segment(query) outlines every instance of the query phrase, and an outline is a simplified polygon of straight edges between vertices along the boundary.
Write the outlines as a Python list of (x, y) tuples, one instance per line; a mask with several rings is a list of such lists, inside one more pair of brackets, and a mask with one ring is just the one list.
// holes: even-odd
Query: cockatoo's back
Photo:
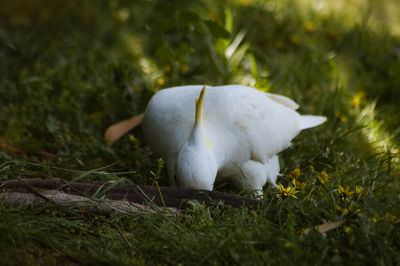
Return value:
[[(324, 122), (326, 118), (315, 116), (301, 116), (295, 110), (299, 106), (288, 97), (260, 92), (253, 88), (237, 85), (213, 87), (208, 86), (202, 102), (202, 124), (207, 151), (211, 152), (216, 161), (219, 173), (224, 175), (229, 174), (238, 175), (237, 167), (250, 160), (266, 165), (272, 157), (289, 146), (292, 139), (304, 128), (315, 126)], [(169, 175), (174, 175), (178, 155), (182, 148), (188, 141), (194, 128), (196, 109), (195, 101), (199, 96), (203, 86), (184, 86), (166, 89), (155, 94), (149, 103), (143, 119), (143, 128), (145, 139), (156, 155), (161, 156), (167, 161)]]

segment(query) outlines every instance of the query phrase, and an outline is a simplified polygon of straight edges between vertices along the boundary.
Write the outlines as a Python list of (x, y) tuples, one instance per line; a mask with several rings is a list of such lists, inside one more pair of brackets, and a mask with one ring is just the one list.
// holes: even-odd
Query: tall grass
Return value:
[[(400, 42), (394, 14), (400, 10), (396, 1), (385, 0), (379, 10), (371, 1), (351, 1), (336, 6), (327, 1), (144, 1), (41, 1), (3, 0), (0, 5), (0, 180), (19, 178), (60, 178), (87, 182), (112, 180), (140, 184), (167, 184), (167, 178), (143, 141), (140, 129), (136, 129), (111, 147), (104, 143), (103, 134), (106, 127), (115, 122), (142, 112), (151, 96), (160, 89), (171, 86), (189, 84), (216, 84), (238, 83), (289, 96), (301, 105), (300, 112), (327, 115), (328, 121), (324, 126), (303, 132), (294, 142), (292, 147), (281, 154), (282, 175), (278, 181), (284, 186), (293, 186), (290, 173), (297, 168), (301, 171), (296, 181), (307, 184), (294, 197), (277, 197), (278, 191), (266, 186), (264, 207), (258, 210), (233, 209), (220, 203), (207, 207), (195, 202), (187, 212), (171, 218), (161, 215), (122, 215), (98, 216), (77, 208), (62, 208), (55, 206), (33, 210), (0, 206), (0, 255), (2, 264), (183, 264), (362, 264), (395, 265), (400, 263), (399, 152), (399, 52)], [(303, 229), (338, 220), (345, 220), (344, 226), (322, 234), (314, 230), (305, 236)], [(41, 157), (42, 150), (54, 154), (55, 158)], [(233, 193), (228, 186), (221, 184), (219, 189)], [(347, 192), (340, 194), (339, 184)]]

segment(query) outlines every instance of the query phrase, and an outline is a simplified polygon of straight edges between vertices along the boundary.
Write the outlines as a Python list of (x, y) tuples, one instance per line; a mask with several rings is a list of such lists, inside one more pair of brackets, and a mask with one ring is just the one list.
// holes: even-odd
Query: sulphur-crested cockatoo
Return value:
[(255, 191), (257, 195), (262, 195), (262, 187), (268, 181), (276, 187), (276, 180), (279, 173), (279, 162), (277, 154), (288, 147), (293, 139), (301, 130), (319, 125), (325, 122), (326, 118), (322, 116), (301, 115), (295, 111), (299, 106), (289, 98), (275, 94), (265, 93), (253, 88), (239, 85), (215, 86), (189, 86), (175, 87), (162, 90), (155, 94), (150, 101), (145, 111), (142, 126), (146, 141), (156, 156), (161, 156), (166, 162), (170, 185), (205, 190), (212, 190), (216, 177), (226, 177), (232, 180), (235, 185), (248, 191)]

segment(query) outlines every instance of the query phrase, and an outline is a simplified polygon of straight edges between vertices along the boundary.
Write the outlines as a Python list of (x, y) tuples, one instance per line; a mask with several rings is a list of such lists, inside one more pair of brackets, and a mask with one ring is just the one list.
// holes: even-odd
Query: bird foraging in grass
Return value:
[(161, 156), (166, 162), (170, 185), (197, 189), (212, 190), (216, 178), (229, 178), (238, 188), (253, 192), (258, 196), (262, 196), (262, 188), (267, 181), (277, 188), (276, 181), (279, 171), (279, 160), (277, 154), (291, 145), (291, 141), (301, 130), (317, 126), (325, 122), (327, 118), (322, 116), (301, 115), (295, 111), (299, 107), (295, 102), (284, 96), (262, 92), (250, 87), (235, 85), (213, 87), (209, 86), (186, 86), (165, 89), (155, 94), (150, 101), (144, 114), (142, 124), (145, 140), (156, 156)]

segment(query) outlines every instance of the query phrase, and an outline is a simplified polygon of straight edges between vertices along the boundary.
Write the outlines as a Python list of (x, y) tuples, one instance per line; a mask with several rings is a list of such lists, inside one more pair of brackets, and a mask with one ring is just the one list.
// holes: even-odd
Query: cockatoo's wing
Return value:
[(302, 129), (318, 125), (325, 121), (325, 117), (304, 116), (300, 116), (295, 110), (298, 106), (295, 102), (286, 97), (262, 92), (248, 87), (237, 86), (236, 94), (239, 96), (234, 99), (233, 108), (233, 124), (247, 141), (251, 150), (251, 159), (265, 163), (273, 156), (288, 147), (291, 141)]
[(271, 99), (276, 102), (281, 104), (293, 110), (297, 110), (299, 107), (299, 105), (291, 99), (287, 97), (280, 95), (268, 93), (266, 93), (270, 99)]

